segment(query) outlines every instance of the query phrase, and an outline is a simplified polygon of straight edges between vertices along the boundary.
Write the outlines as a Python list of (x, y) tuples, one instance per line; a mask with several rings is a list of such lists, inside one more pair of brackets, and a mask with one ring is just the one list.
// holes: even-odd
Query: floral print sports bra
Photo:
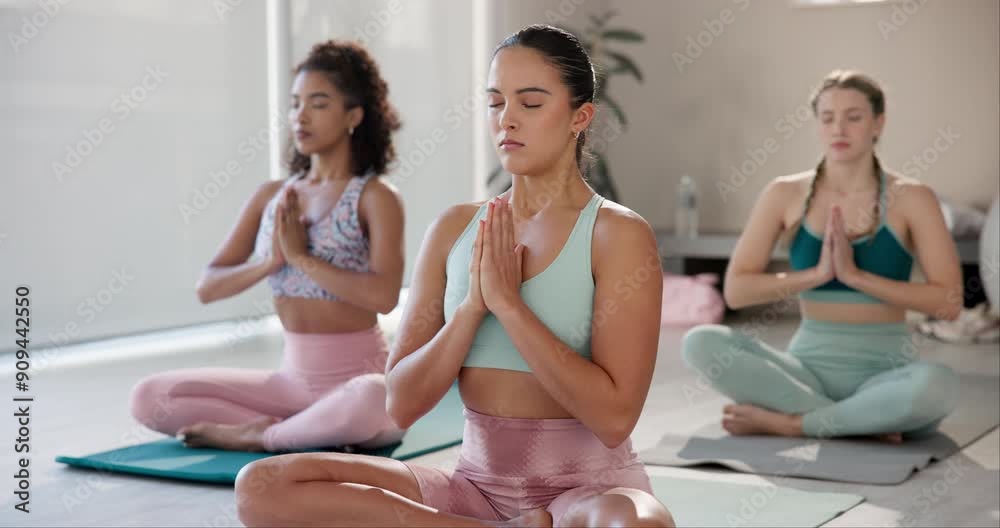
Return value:
[[(369, 264), (369, 242), (361, 228), (358, 213), (358, 203), (362, 190), (372, 174), (356, 176), (350, 180), (330, 213), (311, 225), (307, 229), (308, 242), (307, 249), (310, 254), (336, 267), (359, 272), (367, 272)], [(339, 299), (319, 286), (302, 270), (286, 263), (282, 268), (267, 277), (274, 296), (316, 298), (334, 301)], [(289, 178), (265, 207), (255, 243), (255, 253), (263, 257), (270, 256), (276, 205), (285, 187), (298, 178)]]

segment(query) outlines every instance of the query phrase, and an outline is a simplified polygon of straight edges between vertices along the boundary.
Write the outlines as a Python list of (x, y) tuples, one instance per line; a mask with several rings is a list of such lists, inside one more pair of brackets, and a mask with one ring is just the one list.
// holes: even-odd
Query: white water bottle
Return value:
[(678, 186), (676, 198), (677, 200), (675, 211), (675, 235), (679, 237), (696, 238), (698, 234), (697, 188), (697, 186), (690, 176), (685, 174), (682, 177)]

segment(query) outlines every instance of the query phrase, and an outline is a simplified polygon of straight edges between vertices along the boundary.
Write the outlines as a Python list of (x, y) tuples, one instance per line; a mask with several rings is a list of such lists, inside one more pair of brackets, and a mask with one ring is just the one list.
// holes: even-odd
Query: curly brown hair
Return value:
[[(388, 87), (371, 55), (359, 43), (343, 40), (330, 40), (313, 45), (306, 59), (296, 66), (292, 72), (296, 75), (305, 71), (322, 73), (344, 95), (346, 110), (360, 106), (363, 110), (362, 121), (350, 137), (352, 160), (352, 171), (359, 176), (373, 171), (377, 175), (384, 174), (389, 164), (395, 160), (396, 152), (390, 135), (402, 125), (397, 112), (388, 99)], [(288, 148), (288, 169), (292, 175), (308, 172), (311, 165), (310, 158), (295, 149), (294, 143), (290, 142)]]

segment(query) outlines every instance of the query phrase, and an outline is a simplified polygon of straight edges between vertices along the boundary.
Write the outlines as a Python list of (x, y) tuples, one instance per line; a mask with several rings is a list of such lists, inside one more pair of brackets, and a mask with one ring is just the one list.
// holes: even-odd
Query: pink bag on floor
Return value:
[(663, 273), (663, 297), (661, 317), (661, 326), (692, 326), (700, 324), (718, 323), (722, 321), (725, 310), (725, 305), (722, 295), (715, 287), (719, 279), (718, 275), (713, 273), (704, 273), (692, 276)]

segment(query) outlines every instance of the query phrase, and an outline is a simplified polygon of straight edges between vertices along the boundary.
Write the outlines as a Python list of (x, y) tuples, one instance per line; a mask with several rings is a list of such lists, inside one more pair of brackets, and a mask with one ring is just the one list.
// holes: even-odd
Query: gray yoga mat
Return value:
[(893, 445), (866, 438), (787, 438), (768, 436), (732, 436), (721, 427), (719, 417), (689, 435), (666, 434), (656, 446), (640, 452), (640, 456), (646, 464), (683, 467), (707, 464), (718, 464), (737, 471), (759, 474), (789, 476), (873, 484), (895, 484), (905, 481), (910, 475), (935, 461), (944, 459), (989, 432), (1000, 423), (1000, 380), (994, 377), (962, 376), (961, 394), (958, 406), (941, 424), (938, 432), (919, 439), (906, 440), (902, 445)]
[(751, 485), (702, 479), (671, 477), (651, 475), (652, 487), (657, 498), (667, 506), (677, 526), (690, 527), (817, 527), (864, 501), (863, 497), (851, 494), (820, 492), (811, 492), (771, 485)]

